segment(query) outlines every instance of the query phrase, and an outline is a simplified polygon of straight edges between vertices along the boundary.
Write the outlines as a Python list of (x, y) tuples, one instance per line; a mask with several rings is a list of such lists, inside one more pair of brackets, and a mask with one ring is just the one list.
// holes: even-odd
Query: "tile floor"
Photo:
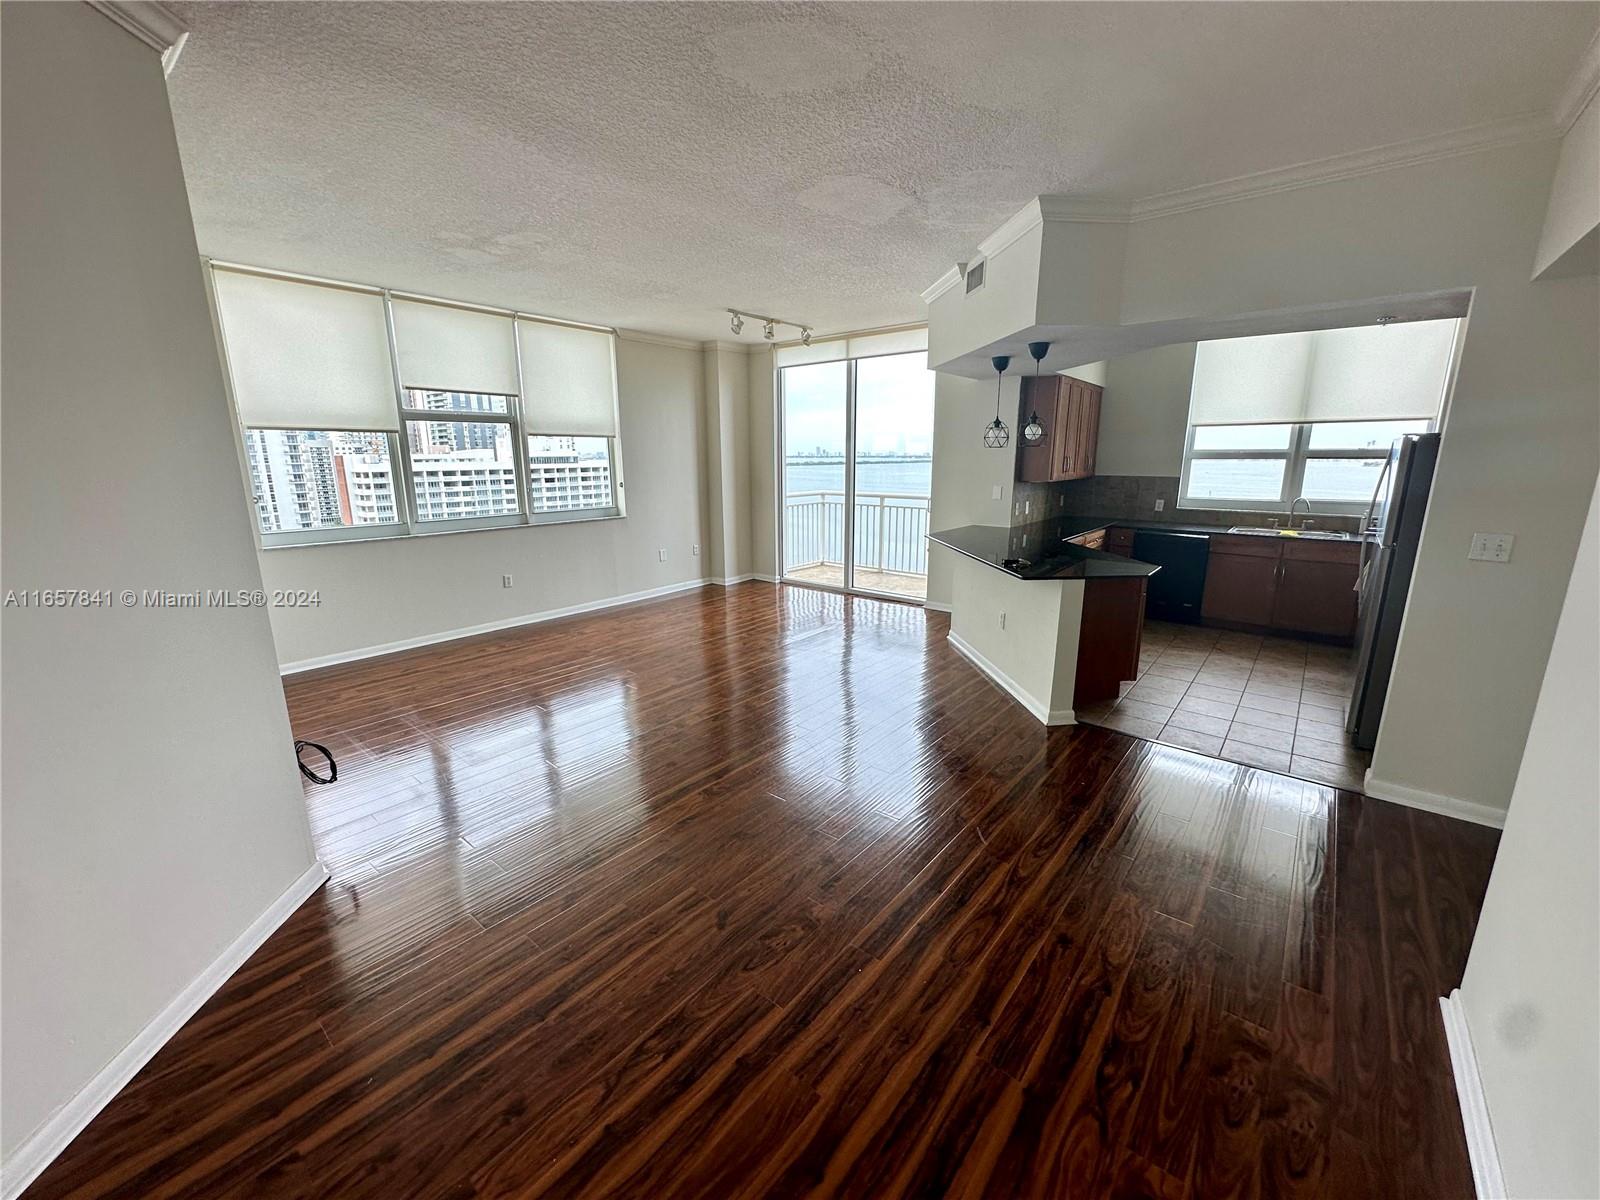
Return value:
[(1183, 625), (1147, 621), (1143, 639), (1139, 678), (1124, 687), (1119, 702), (1078, 709), (1077, 719), (1217, 757), (1358, 791), (1371, 756), (1350, 746), (1344, 730), (1355, 654), (1348, 648)]

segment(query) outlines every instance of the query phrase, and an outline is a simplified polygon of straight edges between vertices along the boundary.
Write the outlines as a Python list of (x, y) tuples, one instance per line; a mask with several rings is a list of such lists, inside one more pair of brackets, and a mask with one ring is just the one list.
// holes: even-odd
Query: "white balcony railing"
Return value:
[[(912, 575), (926, 575), (928, 557), (929, 497), (914, 494), (857, 492), (855, 499), (855, 564), (857, 568)], [(845, 494), (839, 490), (791, 493), (784, 497), (784, 555), (786, 572), (819, 565), (843, 565)]]

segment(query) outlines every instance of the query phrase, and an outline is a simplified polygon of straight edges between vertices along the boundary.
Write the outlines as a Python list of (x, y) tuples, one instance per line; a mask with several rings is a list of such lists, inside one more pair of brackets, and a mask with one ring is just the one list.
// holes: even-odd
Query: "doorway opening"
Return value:
[(779, 371), (780, 445), (782, 511), (779, 530), (782, 577), (787, 582), (921, 603), (926, 597), (935, 375), (928, 370), (925, 351), (785, 366)]

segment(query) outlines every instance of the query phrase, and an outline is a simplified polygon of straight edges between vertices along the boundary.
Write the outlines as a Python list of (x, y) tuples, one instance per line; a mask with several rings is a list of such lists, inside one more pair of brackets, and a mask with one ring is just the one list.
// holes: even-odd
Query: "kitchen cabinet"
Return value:
[(1290, 542), (1284, 545), (1275, 592), (1272, 625), (1283, 630), (1345, 639), (1352, 638), (1356, 627), (1357, 581), (1359, 566), (1359, 543)]
[(1102, 393), (1102, 388), (1068, 376), (1023, 377), (1018, 427), (1025, 425), (1030, 415), (1036, 412), (1045, 433), (1037, 446), (1021, 445), (1019, 478), (1026, 482), (1053, 482), (1083, 479), (1094, 475)]
[(1118, 699), (1121, 683), (1138, 677), (1147, 580), (1143, 577), (1089, 579), (1085, 583), (1080, 623), (1076, 674), (1073, 703), (1077, 707)]
[(1106, 540), (1104, 548), (1109, 552), (1125, 557), (1132, 557), (1133, 545), (1135, 535), (1134, 530), (1123, 527), (1112, 527), (1107, 532)]
[(1212, 535), (1201, 618), (1214, 623), (1270, 629), (1348, 640), (1354, 637), (1356, 622), (1356, 581), (1359, 568), (1360, 542), (1299, 541), (1282, 537)]
[(1068, 543), (1091, 549), (1100, 550), (1105, 548), (1107, 533), (1106, 529), (1098, 529), (1067, 539)]

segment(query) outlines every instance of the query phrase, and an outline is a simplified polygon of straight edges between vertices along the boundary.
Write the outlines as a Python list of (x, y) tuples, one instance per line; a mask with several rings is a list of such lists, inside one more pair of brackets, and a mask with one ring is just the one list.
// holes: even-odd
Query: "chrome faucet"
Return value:
[(1311, 510), (1309, 502), (1304, 496), (1298, 496), (1292, 501), (1288, 516), (1287, 527), (1293, 529), (1293, 518), (1296, 506), (1303, 503), (1306, 508), (1306, 514), (1301, 526), (1302, 530), (1310, 525)]

